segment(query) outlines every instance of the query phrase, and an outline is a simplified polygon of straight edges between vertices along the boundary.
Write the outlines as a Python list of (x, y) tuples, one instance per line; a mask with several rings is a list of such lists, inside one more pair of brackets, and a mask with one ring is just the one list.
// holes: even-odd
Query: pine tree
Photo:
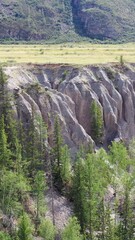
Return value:
[(10, 170), (6, 170), (4, 169), (1, 176), (0, 187), (0, 207), (2, 210), (4, 214), (10, 215), (11, 213), (14, 215), (18, 214), (21, 211), (22, 207), (20, 201), (21, 199), (22, 201), (24, 200), (26, 196), (26, 192), (30, 190), (30, 188), (27, 179), (21, 174), (19, 174)]
[(73, 181), (73, 196), (75, 208), (75, 213), (79, 220), (83, 232), (88, 231), (88, 236), (90, 239), (94, 239), (94, 231), (98, 231), (102, 232), (102, 236), (105, 236), (106, 223), (105, 218), (105, 209), (104, 200), (103, 202), (105, 191), (106, 189), (110, 180), (109, 181), (110, 178), (108, 174), (108, 166), (106, 163), (107, 159), (107, 155), (105, 154), (104, 150), (101, 149), (98, 154), (88, 154), (85, 159), (79, 159), (76, 164), (75, 167)]
[(10, 236), (8, 236), (10, 235), (4, 232), (0, 231), (0, 240), (12, 240)]
[(21, 150), (21, 146), (19, 142), (18, 143), (18, 139), (16, 139), (15, 146), (16, 149), (14, 150), (16, 150), (15, 155), (16, 159), (15, 160), (14, 167), (15, 171), (19, 174), (23, 173), (24, 175), (24, 168), (22, 160)]
[(62, 181), (64, 185), (68, 185), (69, 181), (70, 183), (71, 177), (71, 162), (69, 150), (67, 145), (64, 145), (61, 149), (60, 165), (60, 173)]
[(109, 148), (110, 152), (109, 151), (110, 159), (109, 157), (111, 164), (114, 164), (115, 168), (115, 174), (117, 171), (119, 175), (122, 169), (126, 171), (129, 164), (129, 159), (128, 152), (126, 148), (123, 143), (119, 142), (112, 142), (112, 144)]
[(46, 240), (55, 240), (55, 239), (56, 230), (52, 222), (48, 219), (43, 219), (45, 220), (42, 220), (38, 230), (41, 237)]
[(26, 132), (26, 146), (25, 144), (26, 152), (26, 157), (28, 164), (28, 175), (31, 179), (31, 181), (34, 177), (36, 173), (36, 169), (40, 169), (41, 168), (40, 164), (40, 160), (39, 143), (39, 134), (36, 128), (36, 122), (34, 108), (32, 105), (32, 115), (29, 123), (29, 127)]
[(0, 67), (0, 118), (3, 114), (4, 118), (4, 120), (5, 120), (7, 112), (6, 105), (6, 92), (5, 87), (7, 79), (7, 78), (3, 71), (2, 67)]
[(93, 100), (91, 104), (90, 112), (91, 116), (91, 134), (92, 138), (97, 142), (95, 143), (100, 143), (102, 141), (103, 133), (103, 115), (100, 107), (97, 103), (97, 102)]
[(134, 229), (135, 225), (134, 222), (135, 218), (133, 210), (133, 203), (131, 199), (131, 192), (134, 186), (134, 178), (131, 173), (126, 172), (122, 175), (121, 180), (121, 182), (123, 186), (124, 190), (124, 192), (122, 194), (123, 198), (124, 196), (124, 201), (121, 207), (122, 208), (121, 217), (122, 221), (121, 219), (121, 238), (124, 240), (133, 240), (134, 238)]
[(81, 234), (80, 233), (80, 227), (78, 222), (76, 218), (77, 217), (72, 217), (74, 218), (70, 218), (69, 221), (68, 225), (67, 225), (63, 231), (62, 236), (62, 240), (82, 240), (83, 238)]
[(77, 217), (80, 223), (82, 231), (86, 230), (85, 229), (86, 221), (86, 210), (85, 193), (85, 188), (84, 169), (84, 159), (83, 159), (78, 156), (78, 158), (75, 165), (74, 169), (73, 184), (73, 192), (72, 192), (74, 203), (74, 208), (75, 214)]
[(12, 108), (11, 103), (13, 100), (13, 98), (9, 92), (7, 86), (7, 77), (2, 68), (0, 66), (0, 118), (3, 114), (5, 125), (5, 129), (6, 133), (10, 135), (10, 127), (9, 127), (11, 123), (11, 119), (12, 117), (10, 116), (12, 112)]
[(17, 124), (15, 120), (14, 119), (13, 111), (12, 108), (12, 104), (14, 100), (14, 98), (9, 92), (7, 86), (7, 77), (4, 73), (2, 68), (0, 68), (0, 116), (1, 116), (0, 118), (3, 118), (4, 123), (4, 127), (7, 138), (7, 142), (11, 152), (11, 157), (13, 161), (16, 159), (15, 153), (16, 149), (16, 140), (18, 140), (17, 130), (16, 126)]
[(19, 240), (31, 240), (34, 238), (32, 237), (33, 229), (32, 224), (29, 217), (26, 213), (23, 212), (22, 217), (21, 216), (18, 228), (18, 234)]
[(39, 132), (39, 151), (40, 155), (39, 158), (41, 165), (41, 167), (45, 168), (43, 167), (45, 167), (46, 159), (46, 154), (47, 138), (48, 138), (47, 127), (45, 123), (42, 118), (43, 117), (39, 117), (37, 118), (36, 116), (36, 120), (38, 124)]
[(45, 177), (45, 173), (42, 171), (38, 171), (35, 176), (34, 180), (34, 184), (33, 189), (34, 193), (36, 196), (37, 207), (36, 220), (38, 221), (41, 214), (46, 210), (45, 199), (45, 191), (47, 187), (46, 186)]
[(7, 136), (5, 130), (4, 117), (2, 114), (0, 121), (0, 163), (1, 169), (4, 167), (9, 167), (9, 166), (11, 163), (10, 159), (11, 155), (11, 152), (8, 145), (7, 140)]
[(60, 122), (59, 121), (58, 116), (55, 117), (54, 128), (53, 145), (53, 160), (52, 164), (53, 168), (52, 170), (53, 174), (53, 179), (55, 183), (59, 189), (60, 190), (62, 189), (62, 185), (61, 170), (61, 157), (63, 142), (63, 138), (62, 138)]
[(58, 118), (56, 115), (54, 125), (54, 159), (55, 163), (54, 163), (57, 170), (55, 171), (57, 171), (59, 176), (60, 176), (60, 164), (61, 152), (61, 148), (63, 144), (63, 141), (61, 131), (60, 123)]
[[(101, 200), (101, 194), (102, 188), (101, 179), (99, 179), (98, 165), (97, 167), (96, 164), (96, 159), (94, 155), (89, 153), (85, 161), (85, 178), (84, 176), (85, 184), (84, 186), (85, 190), (85, 196), (88, 196), (85, 198), (86, 210), (85, 208), (86, 214), (86, 225), (89, 232), (89, 234), (88, 234), (91, 240), (93, 240), (94, 236), (93, 234), (98, 224), (97, 221), (97, 213), (96, 211)], [(96, 202), (95, 200), (96, 198)]]
[(117, 234), (118, 225), (116, 226), (115, 227), (114, 219), (112, 217), (112, 209), (110, 205), (110, 203), (106, 203), (106, 220), (105, 218), (106, 222), (106, 226), (105, 235), (105, 240), (120, 240), (120, 239)]

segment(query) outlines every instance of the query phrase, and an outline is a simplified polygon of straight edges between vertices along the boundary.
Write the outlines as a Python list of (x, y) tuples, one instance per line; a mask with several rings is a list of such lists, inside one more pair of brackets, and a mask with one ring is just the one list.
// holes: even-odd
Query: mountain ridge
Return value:
[(103, 41), (107, 40), (116, 41), (134, 41), (135, 33), (135, 0), (127, 0), (123, 2), (122, 0), (117, 1), (115, 0), (111, 1), (103, 0), (99, 1), (99, 0), (94, 1), (92, 0), (62, 0), (53, 1), (55, 0), (46, 1), (25, 0), (0, 0), (0, 41), (10, 40), (25, 41), (51, 40), (55, 40), (61, 38), (61, 41), (65, 39), (71, 41), (77, 38), (86, 37), (92, 39), (97, 39)]

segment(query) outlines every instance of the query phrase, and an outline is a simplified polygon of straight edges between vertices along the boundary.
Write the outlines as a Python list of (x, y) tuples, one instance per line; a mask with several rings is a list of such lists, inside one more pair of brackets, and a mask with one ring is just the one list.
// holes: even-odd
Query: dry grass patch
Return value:
[(88, 43), (75, 43), (71, 44), (67, 43), (68, 44), (48, 45), (49, 44), (41, 45), (0, 45), (0, 62), (12, 63), (36, 63), (40, 64), (52, 63), (56, 64), (60, 63), (75, 64), (79, 64), (83, 65), (100, 63), (115, 62), (119, 62), (122, 55), (125, 62), (135, 62), (135, 43), (122, 44), (112, 45), (92, 44)]

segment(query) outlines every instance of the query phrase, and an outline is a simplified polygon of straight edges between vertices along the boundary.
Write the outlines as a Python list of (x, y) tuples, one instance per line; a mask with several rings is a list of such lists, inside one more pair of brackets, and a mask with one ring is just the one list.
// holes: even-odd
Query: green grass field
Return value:
[(41, 45), (0, 45), (0, 63), (32, 63), (43, 64), (52, 63), (56, 64), (60, 63), (75, 64), (79, 64), (83, 65), (113, 62), (119, 62), (122, 55), (125, 62), (135, 62), (135, 43), (122, 44), (112, 45), (106, 45), (86, 43), (67, 43), (69, 44), (47, 45), (49, 44)]

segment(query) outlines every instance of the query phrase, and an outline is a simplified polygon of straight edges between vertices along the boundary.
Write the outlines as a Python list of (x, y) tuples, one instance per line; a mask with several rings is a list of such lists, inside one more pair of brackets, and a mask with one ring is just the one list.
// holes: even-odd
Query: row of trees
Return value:
[[(11, 103), (15, 104), (13, 96), (10, 96), (6, 88), (6, 77), (0, 68), (0, 166), (0, 210), (3, 216), (6, 215), (10, 220), (15, 218), (18, 222), (14, 229), (12, 225), (10, 234), (0, 231), (0, 239), (5, 240), (28, 240), (33, 239), (32, 235), (39, 235), (47, 240), (52, 240), (56, 238), (55, 217), (53, 200), (53, 187), (57, 188), (61, 193), (66, 195), (73, 203), (74, 207), (74, 217), (70, 219), (68, 224), (61, 234), (61, 240), (80, 240), (85, 239), (94, 240), (98, 239), (111, 240), (134, 240), (134, 202), (134, 189), (135, 169), (134, 160), (135, 156), (134, 149), (134, 143), (130, 144), (128, 149), (121, 143), (113, 143), (106, 153), (102, 148), (95, 153), (88, 151), (81, 147), (77, 154), (75, 162), (71, 164), (70, 152), (67, 145), (65, 145), (62, 137), (60, 123), (58, 117), (55, 117), (53, 140), (53, 146), (50, 148), (46, 147), (47, 137), (47, 128), (41, 119), (36, 116), (33, 107), (31, 119), (26, 127), (21, 119), (17, 122), (14, 121)], [(46, 207), (45, 198), (45, 194), (48, 187), (52, 190), (52, 204), (53, 222), (45, 218)], [(35, 214), (28, 214), (26, 204), (32, 198), (35, 202)], [(97, 141), (101, 137), (102, 123), (97, 121), (98, 132), (95, 132)], [(101, 113), (95, 103), (92, 104), (93, 114), (101, 117)], [(110, 187), (114, 194), (109, 193)], [(48, 176), (46, 181), (46, 172)]]

